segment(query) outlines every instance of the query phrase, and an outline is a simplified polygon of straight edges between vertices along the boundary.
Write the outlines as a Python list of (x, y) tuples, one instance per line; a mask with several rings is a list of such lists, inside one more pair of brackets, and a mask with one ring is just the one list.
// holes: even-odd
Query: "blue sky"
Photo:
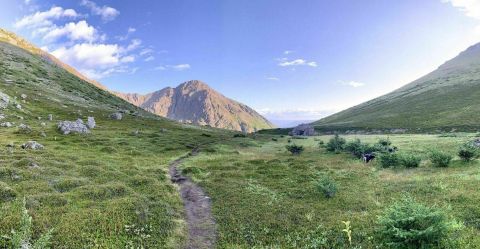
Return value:
[(194, 79), (202, 80), (225, 95), (253, 107), (271, 119), (300, 120), (316, 119), (357, 104), (395, 89), (431, 71), (469, 46), (480, 41), (480, 0), (371, 0), (367, 1), (349, 0), (324, 1), (320, 0), (258, 0), (254, 1), (214, 0), (109, 1), (105, 0), (2, 0), (0, 4), (0, 26), (19, 34), (112, 89), (118, 91), (146, 93)]

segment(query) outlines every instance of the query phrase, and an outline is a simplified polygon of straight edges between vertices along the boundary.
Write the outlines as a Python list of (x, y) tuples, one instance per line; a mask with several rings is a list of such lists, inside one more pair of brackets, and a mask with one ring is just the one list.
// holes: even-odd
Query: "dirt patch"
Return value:
[(216, 240), (216, 224), (211, 212), (211, 206), (210, 199), (200, 187), (194, 183), (187, 177), (182, 175), (178, 169), (178, 166), (186, 159), (198, 154), (198, 149), (194, 149), (191, 153), (176, 160), (171, 163), (169, 168), (169, 172), (172, 182), (180, 186), (180, 194), (184, 205), (188, 230), (188, 238), (185, 248), (190, 249), (200, 249), (213, 248)]

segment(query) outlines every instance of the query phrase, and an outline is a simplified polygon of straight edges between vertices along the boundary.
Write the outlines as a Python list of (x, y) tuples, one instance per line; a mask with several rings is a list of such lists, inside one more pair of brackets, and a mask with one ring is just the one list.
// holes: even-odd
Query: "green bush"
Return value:
[(330, 198), (334, 197), (337, 191), (337, 185), (335, 181), (331, 178), (327, 176), (323, 176), (317, 183), (317, 189), (322, 193), (323, 193), (326, 198)]
[(346, 140), (338, 135), (337, 133), (333, 138), (330, 139), (326, 146), (327, 150), (328, 151), (337, 153), (341, 152), (344, 148), (346, 143)]
[(298, 155), (302, 153), (304, 151), (304, 147), (302, 146), (300, 146), (293, 144), (292, 145), (288, 145), (287, 144), (286, 149), (294, 155)]
[(379, 138), (378, 144), (382, 146), (387, 147), (391, 145), (392, 144), (390, 140), (387, 138), (388, 139), (382, 138), (380, 140)]
[(470, 161), (474, 159), (478, 156), (478, 152), (477, 147), (476, 147), (470, 143), (468, 143), (463, 145), (459, 148), (458, 155), (463, 161)]
[(448, 167), (452, 159), (452, 156), (443, 152), (439, 151), (432, 151), (429, 156), (430, 160), (435, 167)]
[(408, 168), (414, 168), (419, 167), (419, 166), (421, 162), (421, 158), (417, 156), (410, 154), (405, 154), (407, 155), (402, 155), (400, 159), (400, 164), (405, 167)]
[(397, 153), (385, 153), (381, 155), (379, 159), (381, 166), (384, 168), (394, 167), (399, 165), (400, 163), (400, 159)]
[(3, 202), (11, 201), (15, 199), (17, 195), (17, 193), (11, 188), (6, 184), (2, 182), (0, 182), (0, 203)]
[(416, 202), (413, 198), (405, 197), (402, 200), (395, 203), (386, 209), (383, 214), (378, 219), (378, 235), (382, 244), (388, 247), (393, 248), (415, 249), (420, 248), (443, 248), (442, 243), (449, 238), (449, 233), (454, 226), (447, 219), (447, 217), (442, 210), (432, 207), (428, 207)]

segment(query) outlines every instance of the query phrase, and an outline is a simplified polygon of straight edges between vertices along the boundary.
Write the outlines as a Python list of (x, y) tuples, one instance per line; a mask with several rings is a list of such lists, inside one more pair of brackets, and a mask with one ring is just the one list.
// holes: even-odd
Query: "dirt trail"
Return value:
[(200, 187), (194, 183), (187, 177), (182, 175), (178, 167), (185, 159), (197, 155), (199, 151), (198, 149), (194, 149), (191, 153), (172, 162), (169, 167), (169, 172), (172, 182), (180, 186), (180, 194), (184, 205), (186, 216), (186, 220), (188, 227), (188, 236), (185, 248), (188, 249), (206, 249), (213, 248), (216, 240), (216, 226), (215, 221), (211, 213), (211, 206), (210, 199)]

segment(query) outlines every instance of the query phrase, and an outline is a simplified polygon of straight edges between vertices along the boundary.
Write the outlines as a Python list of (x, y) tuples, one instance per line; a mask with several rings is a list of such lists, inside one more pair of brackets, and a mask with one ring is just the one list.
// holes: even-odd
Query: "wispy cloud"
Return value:
[(100, 16), (104, 22), (115, 20), (114, 19), (121, 13), (117, 10), (109, 6), (98, 6), (95, 2), (88, 0), (81, 0), (81, 5), (85, 6), (91, 10), (92, 14)]
[(163, 65), (155, 67), (154, 70), (169, 70), (169, 69), (177, 71), (182, 71), (190, 69), (192, 67), (188, 64), (178, 64), (176, 65)]
[(452, 6), (457, 8), (461, 11), (465, 13), (466, 16), (480, 20), (480, 0), (442, 0), (442, 2), (446, 3), (450, 3)]
[(299, 59), (289, 60), (286, 58), (281, 58), (280, 60), (279, 58), (279, 63), (278, 65), (282, 67), (286, 67), (301, 66), (317, 67), (318, 66), (316, 62), (314, 61), (308, 61), (304, 59)]
[(344, 86), (348, 86), (356, 88), (360, 87), (365, 86), (365, 83), (360, 82), (356, 81), (338, 81), (339, 84)]
[(290, 50), (286, 50), (282, 53), (285, 55), (288, 55), (294, 52), (295, 51)]
[(146, 62), (152, 61), (156, 58), (154, 56), (149, 56), (143, 60)]
[(267, 80), (276, 81), (278, 81), (281, 80), (277, 77), (266, 77)]
[(289, 109), (273, 110), (269, 108), (265, 108), (257, 110), (259, 113), (263, 115), (267, 118), (271, 120), (317, 120), (334, 113), (339, 110), (333, 110), (311, 109), (304, 109), (300, 108), (296, 109)]

